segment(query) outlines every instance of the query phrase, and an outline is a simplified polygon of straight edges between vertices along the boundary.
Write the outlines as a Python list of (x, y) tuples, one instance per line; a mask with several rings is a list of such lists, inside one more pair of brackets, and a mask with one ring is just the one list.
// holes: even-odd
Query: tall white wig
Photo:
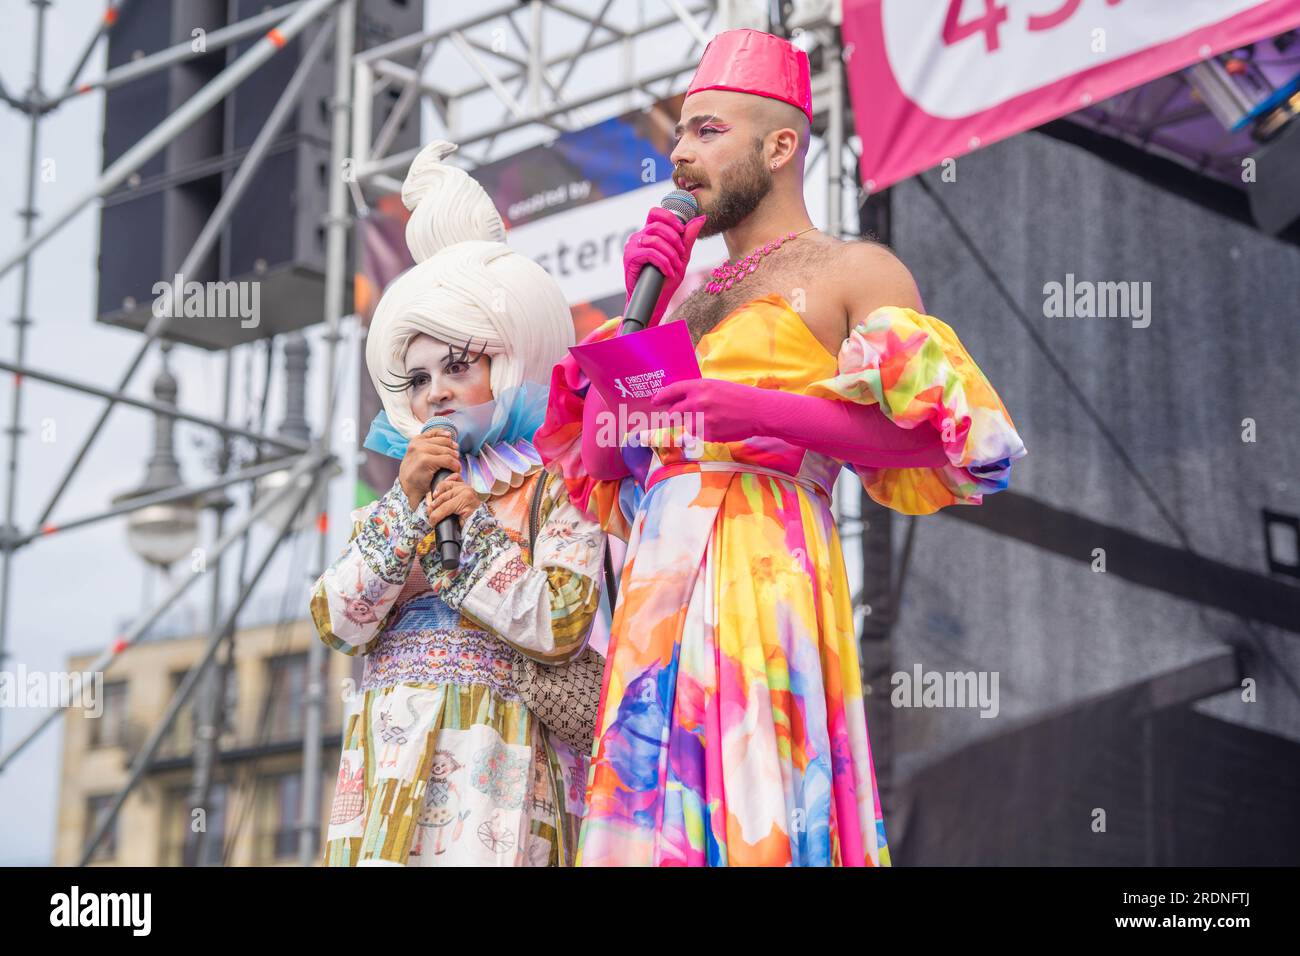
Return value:
[(423, 333), (492, 358), (489, 384), (494, 397), (526, 381), (549, 384), (552, 368), (575, 342), (570, 310), (555, 280), (542, 267), (504, 245), (505, 232), (501, 218), (483, 188), (464, 171), (441, 160), (457, 146), (437, 140), (424, 147), (412, 163), (402, 188), (402, 200), (411, 213), (405, 238), (416, 264), (391, 283), (379, 300), (367, 333), (366, 358), (368, 370), (391, 424), (408, 439), (415, 437), (424, 423), (412, 413), (408, 391), (391, 391), (405, 374), (405, 353), (414, 335)]

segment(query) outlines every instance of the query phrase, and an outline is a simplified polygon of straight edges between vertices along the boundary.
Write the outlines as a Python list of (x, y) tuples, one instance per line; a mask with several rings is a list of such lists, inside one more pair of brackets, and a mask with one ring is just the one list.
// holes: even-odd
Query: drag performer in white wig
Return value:
[[(555, 282), (540, 266), (506, 247), (502, 222), (483, 189), (463, 171), (440, 161), (455, 146), (435, 141), (416, 156), (402, 189), (403, 202), (412, 213), (405, 237), (417, 264), (390, 284), (377, 306), (366, 341), (367, 366), (383, 403), (364, 445), (402, 460), (397, 480), (377, 502), (353, 512), (353, 536), (346, 550), (318, 579), (310, 604), (321, 640), (345, 654), (364, 654), (363, 680), (345, 718), (343, 750), (324, 857), (329, 865), (566, 865), (572, 862), (592, 733), (577, 705), (543, 723), (522, 692), (539, 672), (573, 661), (594, 661), (597, 676), (604, 661), (586, 647), (599, 598), (604, 536), (568, 499), (565, 484), (548, 476), (530, 439), (544, 417), (550, 371), (574, 340), (570, 312)], [(435, 526), (454, 513), (462, 524), (459, 568), (444, 572), (435, 545)], [(434, 416), (447, 416), (457, 430), (421, 429)], [(439, 468), (454, 472), (430, 494), (431, 480)]]

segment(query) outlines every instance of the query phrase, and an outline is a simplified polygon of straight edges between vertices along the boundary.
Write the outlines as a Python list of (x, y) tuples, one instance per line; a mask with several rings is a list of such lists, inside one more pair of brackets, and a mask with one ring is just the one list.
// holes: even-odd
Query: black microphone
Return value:
[[(442, 568), (446, 571), (452, 571), (458, 568), (460, 561), (461, 526), (459, 516), (454, 512), (437, 523), (436, 530), (436, 546)], [(421, 429), (421, 435), (433, 429), (444, 429), (450, 431), (454, 441), (458, 439), (458, 429), (449, 417), (435, 416), (427, 421)], [(436, 490), (440, 483), (454, 472), (441, 467), (435, 473), (432, 479), (430, 491)]]
[[(639, 272), (631, 295), (627, 303), (619, 335), (630, 334), (644, 329), (653, 314), (663, 288), (666, 276), (656, 267), (647, 262)], [(674, 214), (683, 224), (700, 215), (699, 205), (691, 193), (684, 190), (674, 190), (663, 199), (660, 206)]]

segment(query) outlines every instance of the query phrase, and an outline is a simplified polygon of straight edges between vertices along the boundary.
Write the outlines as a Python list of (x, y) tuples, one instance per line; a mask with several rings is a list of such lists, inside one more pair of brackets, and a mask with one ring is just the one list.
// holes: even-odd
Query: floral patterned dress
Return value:
[[(599, 482), (586, 475), (581, 462), (582, 407), (589, 382), (570, 357), (553, 372), (547, 420), (533, 440), (548, 468), (564, 478), (574, 501), (628, 544), (612, 625), (577, 865), (737, 866), (744, 865), (887, 866), (890, 860), (867, 728), (850, 591), (831, 505), (833, 482), (845, 463), (774, 438), (757, 436), (743, 441), (683, 443), (666, 428), (640, 433), (631, 477)], [(909, 309), (879, 308), (856, 326), (837, 356), (827, 352), (786, 300), (774, 293), (741, 306), (700, 338), (695, 350), (703, 377), (878, 406), (894, 425), (907, 429), (929, 421), (940, 433), (949, 464), (938, 468), (854, 468), (866, 492), (884, 505), (907, 514), (927, 514), (952, 504), (980, 504), (983, 495), (1006, 488), (1012, 462), (1026, 451), (1000, 398), (947, 324)], [(590, 343), (618, 334), (616, 317), (586, 337)]]
[(348, 547), (315, 583), (309, 608), (320, 638), (330, 647), (348, 655), (364, 654), (363, 683), (348, 699), (341, 759), (324, 854), (327, 865), (571, 865), (575, 853), (587, 758), (547, 732), (522, 703), (510, 675), (517, 654), (552, 664), (574, 659), (586, 645), (596, 613), (605, 540), (602, 531), (569, 502), (563, 482), (550, 480), (542, 494), (535, 560), (529, 561), (527, 523), (533, 492), (543, 473), (538, 469), (519, 486), (484, 502), (463, 524), (461, 567), (450, 574), (439, 567), (424, 500), (413, 512), (398, 481), (377, 501), (352, 513), (354, 528)]

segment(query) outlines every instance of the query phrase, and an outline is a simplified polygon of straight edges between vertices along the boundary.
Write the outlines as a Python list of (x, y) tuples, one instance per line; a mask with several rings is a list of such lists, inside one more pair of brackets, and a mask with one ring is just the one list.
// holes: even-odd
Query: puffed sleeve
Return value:
[(469, 517), (462, 528), (461, 564), (454, 572), (443, 571), (432, 550), (420, 556), (419, 561), (433, 589), (449, 607), (501, 638), (527, 656), (548, 665), (569, 662), (584, 650), (598, 609), (605, 537), (599, 526), (570, 502), (565, 484), (554, 478), (548, 481), (540, 507), (535, 559), (529, 564), (524, 548), (513, 541), (483, 504)]
[(951, 504), (982, 504), (983, 496), (1007, 488), (1012, 461), (1028, 454), (1000, 397), (949, 326), (937, 318), (902, 307), (877, 308), (854, 328), (839, 350), (837, 375), (814, 383), (805, 390), (807, 394), (879, 405), (885, 416), (897, 426), (910, 429), (929, 421), (939, 433), (949, 464), (936, 468), (873, 468), (851, 465), (869, 495), (880, 504), (906, 514), (929, 514)]
[(316, 581), (310, 601), (310, 612), (319, 637), (328, 646), (350, 656), (370, 651), (376, 637), (380, 634), (411, 569), (417, 543), (432, 530), (427, 520), (426, 503), (423, 499), (416, 510), (412, 511), (399, 480), (395, 480), (391, 489), (368, 507), (351, 512), (354, 521), (353, 534), (346, 549)]
[[(545, 420), (532, 439), (548, 471), (564, 482), (572, 506), (596, 523), (599, 528), (625, 541), (630, 535), (632, 517), (643, 494), (643, 488), (634, 474), (615, 480), (597, 480), (588, 475), (582, 461), (582, 439), (583, 405), (590, 382), (570, 353), (566, 355), (553, 369)], [(616, 335), (622, 317), (613, 317), (585, 337), (582, 344), (606, 340)], [(643, 461), (642, 472), (648, 456), (648, 448), (625, 449), (624, 457), (638, 457)]]

